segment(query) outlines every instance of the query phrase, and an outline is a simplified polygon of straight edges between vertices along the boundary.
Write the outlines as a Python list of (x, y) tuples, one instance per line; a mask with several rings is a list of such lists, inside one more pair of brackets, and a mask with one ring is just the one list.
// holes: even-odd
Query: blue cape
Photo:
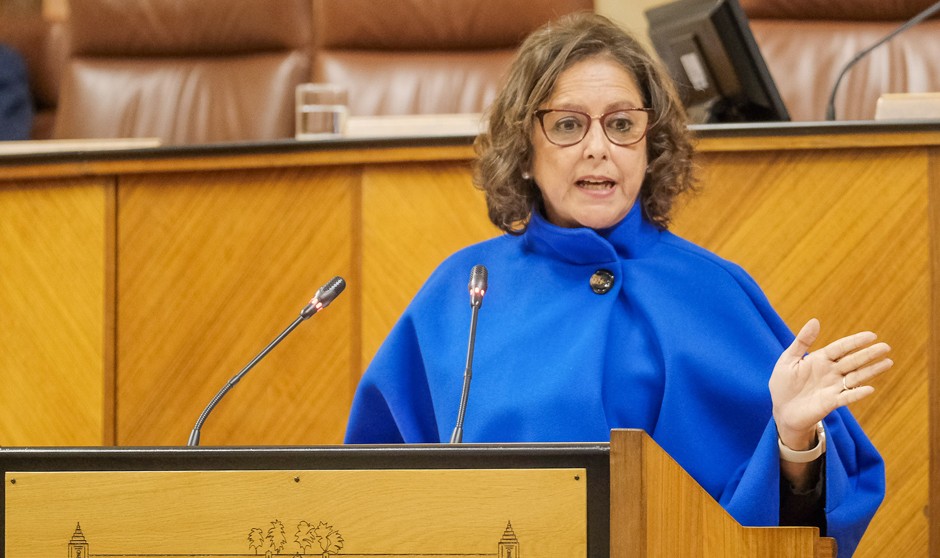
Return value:
[[(779, 456), (768, 381), (776, 361), (794, 337), (757, 285), (740, 267), (649, 223), (637, 204), (622, 222), (608, 230), (556, 227), (534, 212), (528, 230), (521, 236), (506, 235), (463, 249), (443, 262), (419, 291), (366, 370), (354, 398), (346, 436), (347, 443), (434, 443), (448, 440), (455, 426), (466, 361), (470, 314), (467, 284), (471, 268), (481, 263), (489, 269), (489, 287), (479, 314), (471, 386), (464, 426), (464, 443), (607, 441), (612, 428), (643, 428), (743, 526), (772, 526), (779, 523), (780, 481)], [(828, 438), (825, 477), (827, 534), (837, 539), (840, 556), (851, 556), (885, 492), (883, 461), (847, 409), (841, 407), (824, 420)], [(614, 274), (614, 287), (605, 294), (595, 294), (588, 281), (600, 268)]]

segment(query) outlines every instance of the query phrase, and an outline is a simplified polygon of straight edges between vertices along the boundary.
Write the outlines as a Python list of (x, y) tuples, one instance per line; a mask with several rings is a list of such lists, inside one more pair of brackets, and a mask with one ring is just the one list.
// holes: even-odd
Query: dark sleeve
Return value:
[(30, 138), (33, 115), (33, 110), (25, 62), (19, 54), (11, 48), (0, 44), (0, 140), (26, 140)]
[(780, 526), (802, 526), (819, 527), (821, 536), (826, 536), (825, 497), (825, 454), (819, 459), (817, 483), (812, 487), (803, 491), (796, 490), (781, 474), (780, 491)]

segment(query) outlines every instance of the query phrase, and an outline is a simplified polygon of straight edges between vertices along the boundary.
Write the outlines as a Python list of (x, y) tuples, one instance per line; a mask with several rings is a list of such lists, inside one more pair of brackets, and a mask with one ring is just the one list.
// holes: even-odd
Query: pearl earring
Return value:
[(530, 180), (532, 179), (532, 175), (528, 172), (523, 172), (522, 174), (522, 178), (525, 180)]

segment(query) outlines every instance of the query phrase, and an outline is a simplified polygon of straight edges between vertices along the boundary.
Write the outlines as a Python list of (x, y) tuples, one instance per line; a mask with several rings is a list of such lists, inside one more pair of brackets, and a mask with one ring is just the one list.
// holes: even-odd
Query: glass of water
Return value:
[(348, 112), (348, 89), (342, 85), (321, 83), (304, 83), (297, 86), (295, 99), (296, 105), (295, 138), (299, 140), (306, 140), (338, 137), (344, 134)]

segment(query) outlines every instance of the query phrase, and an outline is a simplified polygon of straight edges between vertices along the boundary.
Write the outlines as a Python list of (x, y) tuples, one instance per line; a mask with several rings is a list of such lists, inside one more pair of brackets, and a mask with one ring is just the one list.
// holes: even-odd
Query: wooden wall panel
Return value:
[(702, 191), (678, 212), (674, 231), (744, 266), (755, 278), (794, 332), (813, 316), (820, 318), (823, 330), (818, 346), (855, 331), (871, 329), (892, 346), (893, 371), (874, 382), (877, 392), (851, 409), (886, 459), (888, 495), (861, 544), (856, 556), (927, 556), (927, 518), (923, 512), (929, 500), (928, 370), (927, 346), (930, 321), (929, 244), (927, 210), (927, 157), (923, 149), (895, 149), (876, 152), (842, 150), (783, 151), (775, 153), (706, 153), (702, 160)]
[(107, 177), (58, 181), (42, 181), (0, 185), (0, 372), (0, 409), (4, 409), (0, 427), (0, 445), (96, 445), (107, 442), (103, 432), (105, 375), (110, 368), (106, 363), (107, 323), (105, 297), (110, 259), (106, 252), (109, 219), (106, 212), (113, 189)]
[(940, 428), (936, 428), (940, 421), (940, 390), (937, 383), (937, 373), (940, 362), (940, 287), (940, 247), (935, 239), (940, 238), (940, 148), (932, 147), (926, 149), (928, 160), (928, 175), (927, 179), (930, 246), (929, 254), (930, 260), (929, 272), (931, 295), (927, 357), (930, 380), (928, 399), (929, 410), (928, 414), (930, 473), (929, 486), (930, 496), (928, 505), (924, 510), (929, 526), (926, 532), (918, 535), (929, 540), (928, 548), (930, 556), (940, 556), (940, 520), (936, 514), (931, 515), (930, 510), (940, 510)]
[[(230, 393), (203, 427), (203, 445), (319, 444), (341, 442), (354, 384), (395, 320), (435, 266), (458, 248), (499, 234), (486, 218), (483, 195), (471, 185), (468, 150), (422, 148), (266, 152), (178, 159), (173, 157), (96, 159), (61, 165), (31, 163), (0, 168), (0, 411), (0, 445), (183, 445), (202, 408), (224, 384), (294, 319), (318, 286), (337, 273), (347, 278), (349, 289), (326, 312), (299, 327)], [(681, 205), (674, 231), (742, 265), (753, 275), (794, 330), (812, 316), (821, 318), (824, 342), (860, 329), (872, 329), (893, 346), (894, 370), (875, 382), (877, 393), (852, 410), (887, 460), (888, 495), (856, 555), (927, 556), (940, 528), (926, 513), (930, 498), (937, 499), (940, 468), (929, 457), (940, 446), (929, 396), (939, 398), (929, 376), (936, 367), (937, 249), (938, 138), (886, 133), (716, 139), (701, 144), (702, 192)]]
[(438, 264), (460, 248), (496, 236), (502, 233), (488, 220), (484, 195), (472, 185), (469, 161), (413, 165), (384, 165), (367, 168), (363, 177), (363, 331), (362, 364), (367, 365), (390, 330), (414, 295)]
[(210, 416), (202, 429), (202, 445), (312, 444), (341, 442), (351, 398), (348, 379), (354, 367), (349, 355), (358, 353), (358, 336), (353, 329), (359, 278), (351, 258), (352, 227), (358, 171), (347, 168), (299, 168), (128, 176), (121, 179), (119, 201), (119, 250), (122, 255), (118, 276), (118, 443), (122, 445), (184, 445), (198, 416), (220, 388), (297, 318), (316, 290), (336, 274), (345, 277), (350, 287), (330, 307), (302, 324), (236, 385)]

